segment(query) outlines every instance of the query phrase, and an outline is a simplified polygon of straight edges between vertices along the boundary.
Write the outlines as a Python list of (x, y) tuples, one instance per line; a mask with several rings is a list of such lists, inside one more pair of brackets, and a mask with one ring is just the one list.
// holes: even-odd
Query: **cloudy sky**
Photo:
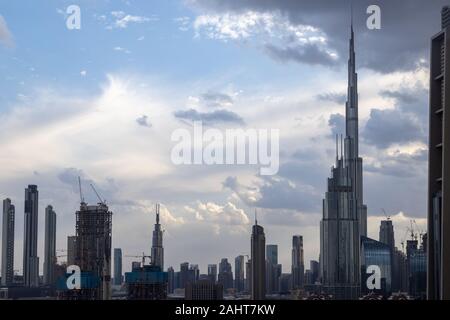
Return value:
[[(88, 184), (94, 183), (113, 211), (113, 246), (122, 248), (126, 256), (150, 251), (155, 202), (161, 202), (166, 267), (186, 261), (198, 264), (204, 273), (207, 263), (218, 263), (223, 256), (232, 261), (238, 254), (249, 254), (251, 225), (257, 208), (259, 223), (265, 227), (267, 243), (279, 245), (279, 258), (285, 272), (289, 272), (292, 234), (304, 235), (306, 264), (319, 255), (319, 224), (327, 178), (335, 158), (334, 135), (343, 131), (350, 11), (349, 1), (263, 0), (170, 0), (24, 1), (0, 2), (0, 198), (10, 197), (16, 206), (16, 268), (21, 272), (22, 255), (24, 187), (37, 183), (40, 192), (39, 253), (43, 258), (44, 207), (52, 203), (58, 216), (57, 249), (65, 249), (67, 236), (74, 233), (75, 211), (79, 204), (77, 176), (81, 176), (85, 196), (89, 202), (97, 202)], [(427, 119), (429, 47), (430, 37), (440, 29), (440, 9), (447, 1), (435, 0), (367, 1), (354, 1), (354, 19), (359, 80), (361, 153), (364, 159), (364, 195), (369, 211), (369, 236), (378, 239), (379, 221), (383, 218), (382, 207), (395, 221), (397, 246), (403, 240), (410, 219), (415, 219), (418, 230), (425, 230), (427, 166)], [(179, 128), (191, 129), (193, 120), (202, 120), (212, 128), (255, 128), (280, 130), (280, 170), (276, 176), (260, 176), (258, 166), (177, 166), (171, 163), (172, 132)], [(81, 10), (81, 30), (66, 29), (66, 7), (78, 4)], [(381, 30), (368, 30), (366, 8), (377, 3), (381, 9)], [(125, 270), (137, 258), (125, 258)]]

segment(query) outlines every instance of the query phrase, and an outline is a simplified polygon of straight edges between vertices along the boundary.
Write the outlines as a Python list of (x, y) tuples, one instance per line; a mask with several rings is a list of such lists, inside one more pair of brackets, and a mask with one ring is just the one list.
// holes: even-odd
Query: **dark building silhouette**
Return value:
[(234, 286), (237, 292), (243, 292), (245, 289), (245, 263), (244, 256), (240, 255), (235, 258), (235, 286)]
[(168, 276), (167, 272), (163, 272), (159, 266), (148, 265), (144, 265), (137, 268), (135, 268), (130, 272), (125, 273), (125, 282), (127, 289), (127, 300), (164, 300), (167, 298)]
[(2, 246), (1, 265), (1, 286), (9, 286), (13, 284), (14, 276), (14, 255), (15, 215), (15, 206), (10, 202), (12, 201), (8, 198), (3, 201), (3, 212), (2, 235), (2, 241), (1, 248)]
[(450, 110), (450, 82), (450, 7), (444, 7), (441, 12), (442, 30), (432, 37), (431, 42), (430, 90), (429, 129), (429, 163), (428, 208), (428, 255), (427, 262), (428, 266), (427, 293), (429, 299), (450, 299), (450, 251)]
[(24, 286), (29, 287), (39, 287), (39, 257), (37, 256), (38, 240), (38, 203), (39, 193), (36, 185), (30, 185), (25, 190), (24, 217), (24, 241), (23, 248), (24, 246), (23, 259), (23, 268)]
[(55, 276), (57, 260), (56, 255), (56, 214), (51, 205), (47, 205), (45, 212), (45, 235), (44, 258), (44, 285), (54, 286), (56, 281), (56, 277)]
[(114, 285), (118, 286), (122, 285), (123, 280), (122, 265), (122, 252), (121, 248), (114, 248)]
[(111, 273), (112, 213), (104, 202), (101, 202), (96, 205), (89, 205), (81, 201), (80, 209), (76, 213), (76, 253), (75, 264), (80, 267), (82, 275), (86, 280), (85, 288), (82, 281), (82, 288), (75, 299), (88, 300), (109, 300), (111, 296)]
[(188, 283), (185, 292), (185, 300), (223, 300), (223, 293), (224, 289), (222, 283), (215, 283), (207, 279), (200, 279), (194, 283)]
[(265, 249), (265, 239), (264, 228), (258, 224), (255, 218), (255, 224), (252, 229), (251, 242), (251, 298), (254, 300), (261, 300), (265, 299), (266, 295), (266, 268)]
[(161, 228), (160, 221), (160, 205), (156, 203), (156, 223), (154, 226), (152, 241), (151, 255), (152, 259), (152, 265), (160, 267), (162, 271), (164, 268), (164, 260), (163, 237), (163, 232)]
[(292, 241), (292, 268), (291, 272), (292, 276), (292, 289), (298, 289), (304, 287), (304, 276), (305, 270), (304, 261), (303, 238), (301, 235), (294, 235)]
[(208, 276), (210, 280), (214, 283), (217, 282), (217, 264), (208, 264)]
[(233, 278), (232, 267), (227, 258), (223, 258), (219, 264), (218, 283), (222, 284), (224, 290), (226, 290), (234, 287), (233, 284)]

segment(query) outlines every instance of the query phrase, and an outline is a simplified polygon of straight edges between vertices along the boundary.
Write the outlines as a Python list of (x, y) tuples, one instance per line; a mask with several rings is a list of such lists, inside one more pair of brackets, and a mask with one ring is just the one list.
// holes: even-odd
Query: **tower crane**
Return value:
[(138, 256), (140, 255), (125, 255), (125, 257), (141, 258), (142, 260), (142, 267), (144, 267), (145, 263), (145, 259), (148, 258), (150, 262), (151, 265), (152, 261), (151, 256), (147, 255), (146, 256), (144, 252), (143, 251), (142, 255)]

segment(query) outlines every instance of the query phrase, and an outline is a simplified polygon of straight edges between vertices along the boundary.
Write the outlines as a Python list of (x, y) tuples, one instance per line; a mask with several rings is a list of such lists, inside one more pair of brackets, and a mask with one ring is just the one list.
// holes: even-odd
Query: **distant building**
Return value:
[(245, 263), (244, 256), (240, 255), (235, 258), (235, 286), (234, 286), (237, 292), (243, 292), (245, 289)]
[(8, 198), (3, 201), (3, 215), (2, 234), (1, 277), (1, 286), (9, 286), (13, 284), (14, 276), (14, 255), (15, 215), (15, 208), (10, 199)]
[(76, 250), (76, 245), (77, 237), (75, 236), (68, 236), (67, 239), (67, 264), (68, 266), (73, 265), (75, 265), (76, 256), (77, 248)]
[(106, 204), (102, 202), (97, 205), (88, 205), (82, 201), (80, 206), (80, 210), (76, 212), (76, 247), (77, 251), (75, 264), (80, 267), (82, 274), (86, 278), (90, 285), (79, 292), (77, 299), (86, 300), (109, 300), (111, 296), (111, 267), (112, 217), (112, 213)]
[(279, 292), (279, 277), (281, 273), (278, 266), (278, 245), (266, 245), (266, 293), (272, 294)]
[(215, 283), (207, 279), (201, 279), (194, 283), (188, 283), (185, 292), (185, 300), (223, 300), (223, 293), (224, 289), (221, 283)]
[(304, 284), (304, 274), (305, 270), (304, 263), (303, 238), (301, 235), (294, 235), (292, 241), (292, 266), (291, 270), (292, 278), (292, 288), (297, 289), (302, 288)]
[(173, 293), (176, 287), (175, 278), (175, 272), (173, 267), (169, 267), (167, 270), (168, 278), (168, 293), (171, 294)]
[(257, 220), (255, 218), (255, 224), (252, 229), (251, 242), (251, 298), (254, 300), (261, 300), (265, 299), (266, 295), (266, 274), (265, 243), (265, 239), (264, 228), (257, 224)]
[[(385, 296), (389, 296), (391, 294), (392, 274), (392, 256), (390, 247), (384, 243), (362, 236), (361, 239), (361, 294), (366, 295), (371, 292)], [(379, 266), (381, 273), (381, 289), (369, 289), (367, 286), (367, 279), (371, 274), (367, 274), (367, 267), (374, 265)]]
[(164, 259), (163, 236), (163, 232), (161, 228), (160, 221), (160, 205), (156, 203), (156, 223), (154, 226), (152, 241), (151, 255), (152, 259), (152, 265), (160, 267), (162, 271), (164, 268)]
[(56, 214), (51, 205), (48, 205), (45, 210), (45, 236), (44, 259), (44, 285), (54, 286), (56, 283), (56, 278), (55, 276), (57, 260), (56, 255)]
[(426, 251), (423, 246), (419, 248), (417, 240), (407, 240), (407, 262), (408, 282), (409, 288), (408, 293), (412, 296), (418, 298), (425, 299), (426, 295), (427, 266), (427, 262)]
[(232, 267), (227, 258), (223, 258), (219, 264), (219, 266), (218, 283), (222, 284), (224, 290), (226, 290), (234, 287), (233, 284), (233, 278)]
[(118, 286), (122, 285), (123, 280), (122, 265), (122, 252), (121, 248), (115, 248), (114, 251), (114, 285)]
[(318, 261), (312, 260), (310, 262), (310, 270), (312, 274), (312, 284), (316, 283), (318, 281), (320, 273), (320, 266)]
[(25, 190), (24, 217), (24, 241), (23, 264), (24, 286), (27, 287), (35, 287), (39, 286), (39, 257), (37, 256), (38, 240), (38, 190), (36, 185), (29, 185)]
[(428, 268), (427, 291), (428, 299), (435, 300), (450, 300), (450, 294), (450, 246), (450, 110), (450, 55), (450, 7), (446, 6), (441, 11), (441, 22), (442, 30), (432, 37), (431, 42), (430, 88), (429, 125), (429, 167), (428, 190)]
[(288, 293), (291, 288), (291, 274), (286, 273), (282, 273), (280, 277), (279, 278), (279, 291), (281, 294), (285, 294)]
[(210, 280), (214, 283), (217, 282), (217, 264), (208, 264), (208, 276)]
[(167, 272), (163, 272), (159, 266), (145, 265), (139, 268), (135, 268), (130, 272), (125, 273), (125, 282), (127, 290), (127, 300), (164, 300), (167, 298), (168, 276)]

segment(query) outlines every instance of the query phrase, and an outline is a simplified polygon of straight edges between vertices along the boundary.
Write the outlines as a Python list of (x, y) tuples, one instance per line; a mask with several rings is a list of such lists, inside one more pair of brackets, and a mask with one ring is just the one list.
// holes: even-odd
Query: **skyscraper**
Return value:
[(80, 290), (79, 295), (76, 299), (87, 300), (109, 300), (111, 296), (110, 283), (111, 285), (111, 253), (112, 231), (112, 213), (103, 201), (95, 205), (89, 205), (84, 202), (80, 203), (80, 210), (76, 212), (76, 259), (75, 264), (79, 266), (83, 275), (93, 282), (98, 282), (98, 285)]
[(266, 293), (274, 293), (278, 291), (278, 279), (280, 275), (278, 271), (278, 245), (266, 245)]
[(56, 214), (51, 205), (47, 205), (45, 212), (45, 236), (44, 259), (44, 284), (49, 285), (55, 285), (55, 276), (57, 259), (56, 256)]
[(219, 264), (218, 283), (222, 284), (223, 285), (223, 289), (226, 290), (232, 288), (233, 288), (233, 276), (231, 264), (229, 263), (227, 258), (223, 258)]
[(39, 284), (39, 259), (37, 255), (38, 237), (38, 191), (36, 185), (30, 185), (25, 190), (24, 217), (24, 239), (23, 268), (24, 286), (29, 287), (37, 287)]
[(13, 283), (14, 273), (14, 239), (15, 217), (15, 207), (11, 204), (11, 200), (8, 198), (3, 201), (3, 213), (2, 236), (2, 247), (1, 280), (1, 286), (8, 286)]
[(379, 236), (379, 241), (389, 246), (393, 252), (394, 246), (395, 248), (394, 229), (392, 221), (393, 220), (387, 219), (389, 220), (382, 220), (380, 225)]
[(152, 259), (152, 265), (160, 267), (162, 271), (164, 268), (164, 260), (163, 237), (163, 231), (161, 230), (161, 226), (159, 222), (160, 220), (160, 205), (156, 203), (156, 223), (154, 226), (152, 241), (151, 255)]
[(304, 260), (303, 241), (303, 237), (300, 235), (294, 235), (292, 241), (292, 268), (291, 272), (292, 276), (292, 288), (297, 289), (302, 288), (304, 284)]
[(75, 264), (76, 256), (76, 250), (77, 252), (76, 245), (77, 237), (75, 236), (68, 236), (67, 239), (67, 264), (68, 266), (73, 265)]
[(114, 251), (114, 285), (118, 286), (122, 285), (123, 276), (122, 269), (122, 252), (121, 248), (115, 248)]
[(245, 269), (244, 256), (240, 255), (235, 258), (235, 288), (237, 292), (241, 292), (244, 291), (245, 287), (245, 277), (244, 272), (245, 274)]
[(324, 290), (329, 294), (333, 295), (335, 299), (358, 299), (360, 289), (360, 236), (365, 236), (367, 227), (367, 209), (363, 202), (362, 158), (359, 157), (358, 134), (358, 102), (357, 77), (355, 59), (353, 26), (351, 26), (351, 32), (348, 68), (348, 87), (346, 109), (346, 130), (344, 143), (341, 140), (341, 155), (339, 156), (338, 138), (336, 138), (336, 164), (332, 169), (331, 176), (328, 180), (328, 185), (323, 204), (323, 218), (321, 222), (321, 274)]
[(217, 282), (217, 264), (208, 264), (208, 276), (210, 280), (214, 283)]
[(450, 254), (450, 110), (450, 99), (446, 99), (450, 96), (450, 7), (444, 7), (441, 12), (442, 30), (432, 37), (431, 42), (430, 91), (429, 128), (429, 168), (428, 191), (428, 253), (427, 262), (428, 266), (427, 285), (427, 293), (428, 299), (450, 299)]
[(264, 228), (257, 224), (257, 220), (255, 218), (255, 224), (252, 229), (251, 242), (251, 298), (254, 300), (261, 300), (265, 299), (266, 293), (266, 275), (265, 246), (265, 239)]

